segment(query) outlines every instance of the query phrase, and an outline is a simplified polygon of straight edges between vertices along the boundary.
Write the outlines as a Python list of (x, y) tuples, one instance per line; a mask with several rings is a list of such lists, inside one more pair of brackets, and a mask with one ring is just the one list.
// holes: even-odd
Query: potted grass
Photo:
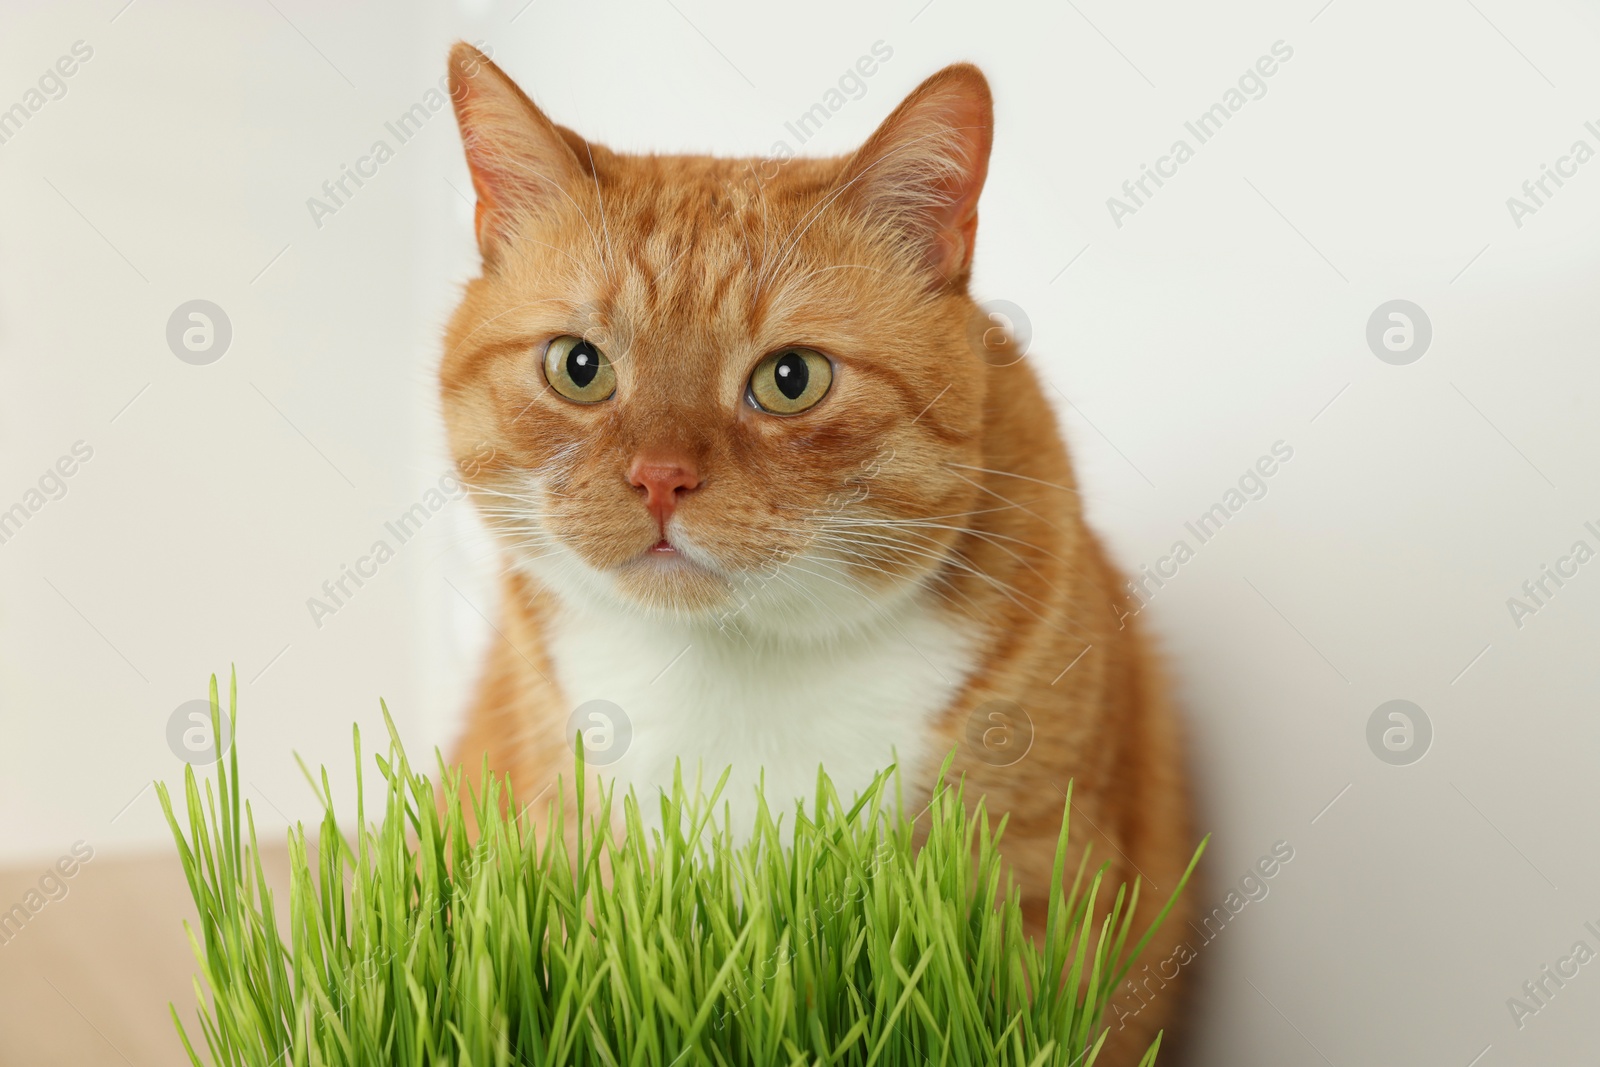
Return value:
[[(210, 1063), (222, 1067), (293, 1065), (649, 1065), (653, 1067), (793, 1065), (1074, 1067), (1093, 1063), (1105, 1038), (1102, 1010), (1169, 908), (1135, 941), (1131, 923), (1139, 888), (1110, 890), (1084, 863), (1066, 882), (1067, 815), (1063, 816), (1045, 935), (1035, 942), (1024, 935), (1020, 899), (1000, 858), (982, 800), (969, 804), (959, 785), (941, 785), (915, 821), (890, 803), (891, 772), (847, 804), (820, 772), (812, 805), (776, 815), (762, 805), (750, 837), (736, 843), (716, 805), (722, 782), (706, 793), (678, 781), (651, 804), (586, 783), (580, 754), (575, 770), (576, 810), (561, 810), (537, 830), (492, 775), (481, 793), (463, 798), (458, 773), (440, 765), (437, 783), (413, 768), (385, 708), (387, 751), (373, 760), (385, 783), (381, 816), (370, 820), (364, 801), (361, 737), (356, 730), (356, 820), (351, 833), (340, 827), (327, 774), (309, 777), (325, 810), (319, 828), (290, 830), (289, 930), (280, 931), (249, 805), (240, 805), (237, 742), (204, 785), (186, 768), (181, 821), (166, 787), (157, 786), (200, 917), (189, 935), (198, 965), (199, 1026)], [(171, 1014), (191, 1063), (206, 1063), (174, 1009)], [(215, 677), (210, 689), (214, 727), (222, 714)], [(228, 715), (237, 728), (237, 685), (230, 685)], [(1154, 1063), (1160, 1036), (1141, 1062)]]

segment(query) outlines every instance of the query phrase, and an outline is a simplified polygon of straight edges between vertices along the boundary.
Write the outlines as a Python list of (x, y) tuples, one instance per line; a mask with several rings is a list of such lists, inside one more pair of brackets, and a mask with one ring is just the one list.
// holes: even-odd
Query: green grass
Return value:
[[(1092, 1064), (1101, 1045), (1103, 1008), (1155, 927), (1129, 946), (1139, 885), (1111, 893), (1085, 862), (1064, 885), (1065, 811), (1045, 937), (1038, 945), (1024, 937), (1018, 893), (1000, 859), (981, 800), (969, 815), (959, 788), (941, 785), (920, 817), (925, 844), (887, 796), (896, 785), (888, 772), (848, 805), (821, 774), (811, 806), (775, 816), (762, 805), (750, 842), (735, 846), (717, 810), (722, 781), (705, 796), (680, 781), (658, 800), (661, 830), (649, 830), (639, 801), (588, 785), (577, 763), (577, 805), (539, 832), (521, 817), (503, 780), (468, 800), (482, 832), (472, 838), (459, 800), (439, 806), (440, 787), (412, 769), (386, 710), (388, 753), (373, 760), (387, 785), (381, 819), (370, 821), (361, 796), (362, 750), (356, 730), (356, 834), (350, 840), (337, 823), (327, 771), (310, 779), (326, 811), (319, 827), (290, 830), (289, 930), (279, 931), (249, 806), (240, 804), (237, 743), (204, 786), (185, 772), (186, 834), (164, 786), (157, 786), (199, 912), (199, 930), (187, 929), (200, 972), (195, 982), (203, 1040), (215, 1065), (697, 1065), (836, 1065), (1019, 1067)], [(459, 776), (441, 764), (442, 796), (458, 797)], [(204, 1063), (173, 1008), (173, 1018), (193, 1065)], [(570, 849), (560, 828), (567, 819), (580, 831)], [(625, 833), (608, 832), (619, 803)], [(236, 684), (230, 687), (229, 714), (237, 728)], [(213, 676), (213, 718), (221, 715)]]

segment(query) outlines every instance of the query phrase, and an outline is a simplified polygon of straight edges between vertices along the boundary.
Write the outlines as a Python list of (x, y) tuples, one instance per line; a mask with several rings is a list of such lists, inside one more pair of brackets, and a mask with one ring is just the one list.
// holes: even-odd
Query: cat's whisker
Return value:
[(979, 482), (952, 471), (960, 479), (967, 482), (982, 491), (991, 495), (1000, 500), (1017, 508), (1053, 529), (1060, 531), (1060, 527), (1041, 516), (1031, 509), (1009, 498), (995, 490)]
[[(995, 549), (1004, 553), (1033, 576), (1045, 591), (1054, 594), (1060, 591), (1054, 582), (1032, 561), (1022, 556), (1001, 541), (1008, 541), (1034, 550), (1067, 567), (1069, 572), (1076, 573), (1076, 564), (1028, 542), (987, 531), (956, 527), (941, 527), (936, 524), (929, 524), (934, 528), (941, 528), (956, 531), (964, 535), (971, 535), (987, 542)], [(960, 559), (970, 561), (970, 557), (963, 550), (952, 550)], [(1029, 594), (1023, 594), (1042, 604), (1042, 600)], [(1018, 592), (1014, 586), (1006, 585), (1007, 589)]]
[(1032, 550), (1050, 559), (1063, 563), (1072, 562), (1032, 542), (1013, 536), (978, 528), (926, 521), (913, 521), (900, 524), (899, 529), (916, 528), (946, 530), (962, 535), (969, 535), (991, 543), (995, 548), (1004, 551), (1020, 564), (1038, 573), (1033, 564), (1008, 548), (1004, 542)]
[[(979, 614), (983, 613), (984, 605), (964, 590), (941, 583), (934, 585), (924, 584), (921, 589), (922, 594), (931, 595), (954, 608), (960, 609), (963, 603)], [(865, 555), (852, 552), (853, 559), (843, 560), (833, 560), (827, 557), (809, 556), (808, 561), (832, 565), (836, 568), (862, 567), (861, 561), (876, 558), (869, 554)], [(868, 566), (863, 569), (894, 575), (880, 568)], [(1030, 610), (1024, 605), (1018, 605), (1024, 610)], [(849, 570), (845, 569), (844, 574), (849, 575)]]
[(957, 468), (977, 472), (1012, 478), (1029, 482), (1075, 495), (1081, 498), (1086, 496), (1076, 487), (1062, 485), (1019, 473), (994, 469), (972, 465), (950, 462), (945, 465), (951, 468)]
[(600, 186), (597, 167), (595, 167), (592, 148), (587, 140), (584, 144), (589, 161), (589, 165), (595, 193), (596, 203), (601, 217), (602, 229), (605, 236), (605, 244), (606, 254), (603, 261), (605, 265), (608, 281), (615, 283), (615, 254), (612, 246), (609, 225)]
[(1024, 592), (984, 571), (962, 553), (951, 549), (927, 535), (914, 530), (903, 530), (907, 535), (921, 537), (934, 547), (924, 547), (902, 539), (878, 535), (879, 540), (892, 542), (899, 547), (889, 549), (927, 558), (937, 564), (953, 568), (957, 572), (967, 574), (991, 587), (1015, 605), (1041, 621), (1046, 621), (1037, 608), (1046, 607), (1045, 601)]
[(503, 497), (514, 500), (524, 500), (529, 499), (527, 494), (506, 491), (486, 483), (473, 482), (464, 480), (462, 484), (465, 488), (482, 494)]
[(489, 501), (478, 501), (477, 505), (481, 510), (514, 513), (527, 513), (538, 509), (538, 501), (532, 494), (495, 493), (490, 496), (497, 498)]
[[(799, 572), (827, 582), (870, 602), (870, 598), (864, 591), (845, 582), (820, 574), (805, 567), (799, 566), (791, 560), (786, 562), (783, 566)], [(833, 617), (843, 625), (844, 621), (836, 609), (824, 602), (811, 591), (804, 588), (802, 584), (793, 580), (793, 574), (787, 575), (796, 589), (809, 597), (820, 609)]]
[[(774, 580), (780, 582), (808, 600), (819, 610), (827, 611), (835, 615), (813, 590), (808, 589), (788, 570), (781, 569), (773, 574)], [(777, 606), (779, 610), (794, 618), (799, 614), (793, 606), (785, 604), (780, 601)], [(801, 568), (794, 568), (805, 573), (812, 573)]]
[(823, 542), (841, 546), (866, 546), (890, 553), (889, 558), (904, 565), (905, 560), (896, 558), (895, 553), (924, 559), (935, 564), (935, 568), (947, 566), (971, 575), (1013, 598), (1023, 596), (1017, 590), (984, 571), (962, 555), (923, 535), (913, 535), (923, 537), (934, 547), (927, 547), (899, 538), (878, 535), (870, 540), (841, 538), (836, 535), (824, 535)]
[(548, 479), (545, 484), (532, 486), (522, 491), (506, 491), (486, 484), (467, 482), (462, 483), (465, 487), (487, 495), (504, 498), (522, 505), (527, 508), (537, 510), (543, 496), (564, 498), (568, 495), (553, 488)]
[(880, 274), (889, 274), (889, 272), (877, 267), (861, 264), (836, 264), (825, 267), (819, 268), (797, 278), (792, 281), (791, 285), (798, 285), (817, 276), (831, 271), (848, 269), (857, 270), (865, 270)]
[[(750, 243), (749, 229), (747, 223), (747, 212), (743, 209), (747, 206), (741, 203), (733, 213), (743, 242), (747, 269), (752, 276), (756, 274)], [(746, 170), (759, 191), (760, 187), (753, 160), (746, 165)]]
[(780, 510), (800, 511), (810, 518), (833, 523), (855, 523), (872, 526), (917, 522), (923, 519), (957, 519), (990, 515), (1022, 508), (1017, 504), (938, 514), (922, 517), (897, 518), (890, 516), (877, 517), (869, 514), (851, 515), (830, 512), (825, 508), (788, 505), (780, 502), (773, 506)]
[[(824, 560), (842, 567), (869, 571), (895, 577), (901, 576), (878, 564), (885, 562), (899, 564), (905, 563), (898, 556), (865, 550), (859, 547), (833, 546), (846, 557), (838, 560), (831, 557), (813, 555), (807, 558), (820, 561)], [(944, 583), (926, 584), (922, 585), (922, 592), (935, 596), (951, 606), (959, 606), (956, 596), (973, 608), (981, 610), (981, 605), (965, 590), (951, 587), (947, 588)], [(852, 573), (847, 569), (845, 573)]]

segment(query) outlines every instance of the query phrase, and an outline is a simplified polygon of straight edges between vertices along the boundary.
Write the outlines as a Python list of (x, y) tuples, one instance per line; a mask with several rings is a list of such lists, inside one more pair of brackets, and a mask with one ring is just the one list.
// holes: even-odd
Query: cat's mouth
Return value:
[(729, 591), (728, 580), (721, 573), (713, 557), (682, 540), (665, 534), (640, 550), (630, 559), (611, 569), (611, 576), (617, 590), (632, 601), (674, 611), (714, 611), (724, 604)]
[(625, 569), (652, 575), (678, 574), (682, 572), (698, 572), (709, 576), (719, 570), (712, 561), (704, 558), (704, 553), (688, 547), (680, 540), (674, 540), (670, 534), (663, 533), (656, 541), (625, 565)]

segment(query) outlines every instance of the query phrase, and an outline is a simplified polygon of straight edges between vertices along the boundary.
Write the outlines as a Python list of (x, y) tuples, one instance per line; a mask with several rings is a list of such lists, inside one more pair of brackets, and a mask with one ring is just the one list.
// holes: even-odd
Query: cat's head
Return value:
[(991, 367), (979, 343), (988, 324), (967, 294), (979, 199), (991, 143), (991, 103), (986, 81), (974, 66), (948, 66), (918, 87), (856, 152), (843, 158), (782, 160), (618, 154), (554, 124), (485, 56), (463, 43), (450, 54), (452, 92), (477, 196), (477, 236), (484, 263), (451, 323), (441, 372), (444, 408), (454, 451), (510, 560), (566, 599), (595, 600), (777, 633), (824, 633), (857, 624), (916, 591), (943, 566), (980, 492), (967, 465), (979, 463)]

